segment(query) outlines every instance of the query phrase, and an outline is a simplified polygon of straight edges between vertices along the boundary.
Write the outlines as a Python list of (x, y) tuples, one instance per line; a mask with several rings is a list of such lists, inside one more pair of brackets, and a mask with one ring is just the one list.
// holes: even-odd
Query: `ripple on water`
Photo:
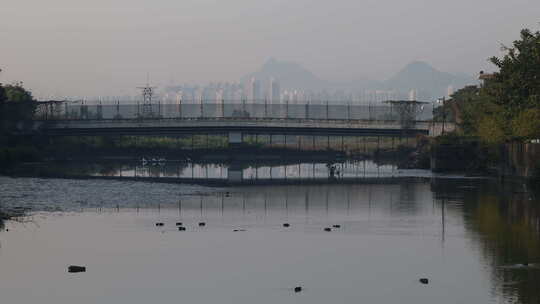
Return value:
[(5, 207), (21, 206), (30, 208), (34, 210), (42, 210), (41, 208), (70, 211), (86, 207), (142, 206), (161, 203), (161, 204), (176, 203), (179, 196), (205, 192), (213, 193), (219, 189), (193, 185), (177, 184), (160, 184), (157, 188), (155, 183), (131, 181), (101, 180), (87, 180), (52, 179), (36, 178), (15, 178), (0, 176), (0, 203)]

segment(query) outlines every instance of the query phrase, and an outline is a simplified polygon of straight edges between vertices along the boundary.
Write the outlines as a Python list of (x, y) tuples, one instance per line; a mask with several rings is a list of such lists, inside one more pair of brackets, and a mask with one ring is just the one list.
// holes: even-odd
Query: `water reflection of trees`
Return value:
[[(439, 187), (437, 193), (442, 199), (450, 199), (457, 196), (462, 196), (465, 228), (473, 238), (474, 242), (478, 244), (484, 258), (490, 269), (495, 292), (508, 300), (515, 299), (517, 303), (540, 303), (540, 290), (537, 285), (540, 280), (540, 230), (540, 202), (535, 194), (508, 186), (504, 188), (490, 182), (481, 183), (477, 188), (467, 188), (463, 181), (447, 184), (443, 187)], [(529, 262), (528, 266), (522, 265)]]

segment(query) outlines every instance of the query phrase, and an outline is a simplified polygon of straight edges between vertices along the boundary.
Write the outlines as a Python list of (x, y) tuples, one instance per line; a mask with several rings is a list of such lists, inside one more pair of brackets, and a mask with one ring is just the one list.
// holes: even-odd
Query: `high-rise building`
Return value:
[(220, 88), (215, 90), (215, 103), (217, 104), (221, 104), (225, 98), (224, 97), (224, 89)]
[(276, 104), (280, 103), (280, 95), (281, 97), (280, 85), (278, 81), (274, 78), (272, 77), (270, 80), (269, 84), (268, 93), (268, 102), (272, 104)]
[(253, 94), (252, 98), (253, 102), (256, 102), (261, 100), (261, 89), (260, 82), (257, 80), (256, 79), (253, 83), (253, 89), (252, 87)]
[(180, 91), (177, 91), (176, 96), (176, 102), (177, 104), (181, 104), (183, 102), (184, 96), (184, 92), (182, 90), (178, 90)]
[(249, 102), (254, 102), (258, 99), (260, 102), (261, 96), (260, 83), (255, 77), (251, 77), (245, 87), (245, 93), (246, 97)]
[(454, 93), (454, 89), (453, 85), (449, 85), (447, 89), (447, 96), (449, 97), (453, 95)]
[(417, 90), (415, 89), (411, 89), (409, 92), (409, 101), (416, 101), (417, 99)]

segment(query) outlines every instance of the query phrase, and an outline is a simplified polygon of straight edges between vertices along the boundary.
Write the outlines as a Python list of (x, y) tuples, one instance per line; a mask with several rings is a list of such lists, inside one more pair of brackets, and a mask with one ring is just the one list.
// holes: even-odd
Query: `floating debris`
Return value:
[(329, 227), (325, 227), (327, 228), (324, 228), (324, 231), (329, 232), (333, 230)]
[(294, 288), (294, 292), (297, 293), (301, 292), (302, 291), (302, 287), (300, 286), (298, 286)]
[(68, 268), (68, 272), (71, 273), (75, 273), (86, 272), (86, 267), (82, 266), (70, 265)]
[(284, 222), (283, 227), (290, 227), (290, 224), (289, 223), (285, 223)]
[(181, 226), (184, 224), (182, 222), (178, 222), (177, 221), (176, 226)]
[(177, 228), (179, 229), (177, 230), (182, 231), (186, 231), (186, 228), (182, 226), (181, 226)]
[(199, 222), (198, 226), (199, 225), (201, 227), (207, 226), (206, 225), (206, 223), (204, 222)]
[(426, 278), (421, 278), (420, 277), (419, 282), (423, 284), (428, 284), (429, 282), (430, 281)]
[(234, 229), (233, 232), (244, 232), (247, 230), (243, 229)]
[(164, 226), (164, 223), (160, 222), (159, 222), (155, 224), (155, 226), (160, 227)]
[(337, 224), (332, 226), (334, 227), (332, 228), (341, 228), (341, 225)]

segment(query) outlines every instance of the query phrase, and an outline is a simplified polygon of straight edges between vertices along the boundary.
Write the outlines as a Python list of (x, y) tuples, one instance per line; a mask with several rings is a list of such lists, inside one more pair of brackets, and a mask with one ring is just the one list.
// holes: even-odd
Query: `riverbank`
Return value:
[(1, 208), (0, 206), (0, 230), (6, 229), (5, 228), (5, 221), (7, 221), (15, 219), (24, 217), (29, 209), (24, 207), (18, 206), (17, 207), (7, 208)]
[(524, 182), (536, 184), (540, 184), (540, 144), (514, 141), (500, 144), (486, 144), (473, 137), (460, 136), (454, 135), (446, 136), (433, 139), (430, 143), (430, 148), (423, 153), (429, 153), (431, 161), (430, 167), (433, 172), (466, 172), (470, 174), (474, 174), (487, 175), (499, 178), (501, 182), (508, 181)]

